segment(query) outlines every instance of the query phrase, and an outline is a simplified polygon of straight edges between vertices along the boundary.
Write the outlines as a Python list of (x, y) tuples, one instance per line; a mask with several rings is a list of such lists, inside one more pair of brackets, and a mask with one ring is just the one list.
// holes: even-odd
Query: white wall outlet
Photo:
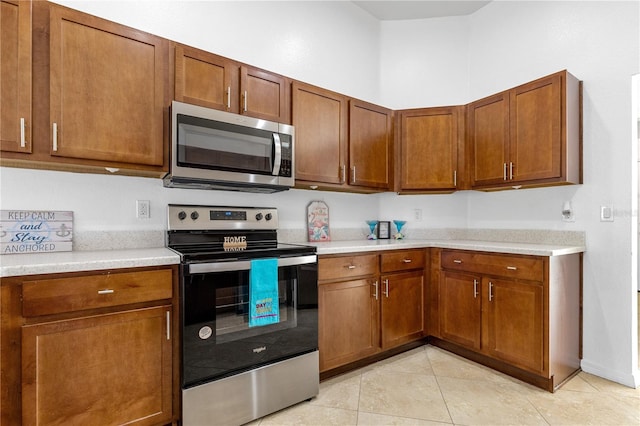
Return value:
[(602, 205), (600, 209), (600, 221), (603, 222), (613, 222), (614, 220), (614, 213), (613, 206), (609, 205)]
[(422, 221), (422, 209), (417, 208), (415, 209), (414, 210), (414, 219), (419, 222)]
[(150, 217), (150, 201), (148, 200), (137, 200), (136, 203), (136, 217), (139, 219), (149, 219)]
[(565, 201), (563, 205), (562, 214), (562, 220), (565, 222), (575, 222), (575, 218), (572, 206), (570, 201)]

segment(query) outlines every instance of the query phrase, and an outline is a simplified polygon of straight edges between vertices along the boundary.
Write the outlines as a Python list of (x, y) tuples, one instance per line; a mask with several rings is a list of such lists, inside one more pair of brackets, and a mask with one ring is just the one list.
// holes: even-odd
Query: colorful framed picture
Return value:
[(377, 235), (378, 239), (390, 239), (390, 221), (379, 221), (378, 224), (377, 231)]
[(309, 242), (330, 241), (329, 220), (329, 209), (326, 203), (322, 201), (312, 201), (307, 208), (308, 238)]

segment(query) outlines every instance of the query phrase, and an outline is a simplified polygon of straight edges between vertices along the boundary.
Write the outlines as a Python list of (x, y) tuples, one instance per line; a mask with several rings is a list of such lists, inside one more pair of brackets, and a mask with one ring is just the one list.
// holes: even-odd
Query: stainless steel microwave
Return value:
[(173, 101), (170, 109), (171, 121), (171, 157), (170, 170), (163, 180), (165, 187), (227, 190), (268, 193), (286, 190), (294, 186), (294, 130), (293, 126)]

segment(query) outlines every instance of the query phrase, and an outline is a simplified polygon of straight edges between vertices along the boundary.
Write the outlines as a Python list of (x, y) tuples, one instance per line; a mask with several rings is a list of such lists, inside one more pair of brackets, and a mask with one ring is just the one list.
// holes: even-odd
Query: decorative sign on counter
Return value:
[(322, 201), (312, 201), (307, 208), (308, 236), (308, 240), (311, 242), (330, 241), (329, 222), (329, 210), (327, 205)]
[(23, 210), (0, 210), (0, 254), (14, 254), (37, 253), (68, 251), (72, 251), (73, 223), (73, 211), (45, 211)]

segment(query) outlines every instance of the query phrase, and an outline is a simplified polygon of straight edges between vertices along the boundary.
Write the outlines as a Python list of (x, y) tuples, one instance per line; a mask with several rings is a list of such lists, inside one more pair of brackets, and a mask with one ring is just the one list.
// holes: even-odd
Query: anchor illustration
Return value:
[(69, 231), (67, 226), (64, 224), (63, 223), (60, 227), (60, 228), (57, 232), (56, 230), (56, 235), (60, 237), (66, 237), (70, 235), (71, 233), (71, 231)]

